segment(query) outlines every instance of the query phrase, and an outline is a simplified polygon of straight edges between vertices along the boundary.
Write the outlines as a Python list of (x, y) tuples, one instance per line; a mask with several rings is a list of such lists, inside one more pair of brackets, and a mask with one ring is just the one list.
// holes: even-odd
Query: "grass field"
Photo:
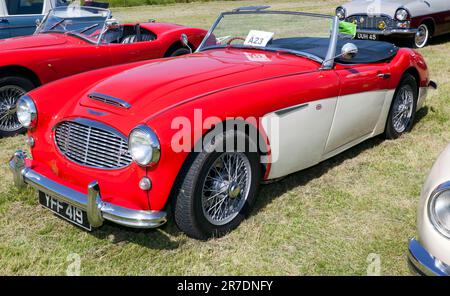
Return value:
[[(277, 275), (365, 275), (369, 264), (368, 257), (373, 253), (380, 256), (382, 275), (409, 275), (406, 262), (407, 240), (416, 235), (416, 208), (422, 184), (433, 163), (450, 139), (449, 121), (450, 117), (450, 36), (436, 40), (422, 51), (430, 67), (432, 78), (439, 83), (440, 89), (431, 93), (425, 106), (420, 112), (415, 127), (411, 133), (395, 141), (385, 141), (379, 138), (370, 140), (312, 168), (295, 174), (277, 183), (263, 186), (252, 215), (239, 228), (223, 238), (202, 242), (190, 239), (178, 231), (172, 220), (160, 230), (138, 231), (107, 225), (92, 233), (85, 232), (61, 220), (39, 206), (35, 192), (29, 190), (19, 193), (12, 185), (6, 162), (17, 147), (23, 147), (23, 137), (0, 139), (0, 274), (41, 275), (64, 275), (72, 262), (70, 254), (80, 255), (82, 275)], [(114, 9), (114, 16), (127, 22), (152, 18), (194, 26), (208, 28), (220, 11), (255, 3), (270, 4), (275, 8), (327, 13), (333, 13), (334, 9), (341, 1), (289, 1), (268, 1), (212, 2)]]

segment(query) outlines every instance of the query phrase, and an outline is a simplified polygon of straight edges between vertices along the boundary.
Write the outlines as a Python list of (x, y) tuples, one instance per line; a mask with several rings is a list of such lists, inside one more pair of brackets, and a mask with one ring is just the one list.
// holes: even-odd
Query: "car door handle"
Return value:
[(9, 23), (8, 19), (2, 18), (1, 20), (0, 18), (0, 23), (4, 23), (2, 24), (6, 23)]
[(377, 74), (377, 76), (383, 79), (388, 79), (392, 76), (391, 75), (390, 73), (381, 73)]

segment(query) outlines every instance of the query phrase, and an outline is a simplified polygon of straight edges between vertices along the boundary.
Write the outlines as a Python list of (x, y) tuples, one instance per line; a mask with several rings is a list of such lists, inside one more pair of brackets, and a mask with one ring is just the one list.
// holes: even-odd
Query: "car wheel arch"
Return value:
[[(170, 57), (172, 53), (176, 51), (177, 49), (181, 48), (185, 48), (180, 41), (175, 41), (165, 52), (164, 57)], [(195, 51), (195, 48), (193, 44), (189, 43), (189, 47), (194, 51)]]
[(420, 24), (420, 25), (424, 24), (427, 25), (429, 32), (429, 38), (433, 37), (433, 36), (435, 32), (436, 26), (435, 20), (432, 18), (427, 18), (423, 20), (422, 20)]
[(12, 65), (10, 66), (6, 66), (0, 67), (0, 77), (15, 76), (17, 76), (29, 79), (36, 87), (41, 86), (42, 84), (39, 78), (36, 74), (36, 73), (29, 69), (25, 67), (16, 65)]
[[(419, 91), (421, 79), (419, 72), (415, 67), (410, 67), (405, 71), (401, 77), (402, 77), (407, 74), (409, 74), (413, 76), (416, 80), (416, 83), (417, 91)], [(400, 81), (399, 82), (400, 84)]]
[[(202, 143), (203, 139), (208, 135), (214, 131), (214, 127), (220, 124), (226, 125), (227, 123), (232, 122), (235, 124), (240, 124), (247, 123), (250, 128), (255, 132), (257, 132), (258, 137), (261, 139), (266, 139), (263, 142), (264, 148), (257, 145), (258, 149), (258, 154), (260, 155), (266, 151), (270, 151), (270, 146), (264, 132), (260, 129), (247, 121), (243, 120), (226, 120), (219, 122), (214, 126), (204, 132), (202, 136), (191, 148), (191, 150), (185, 158), (177, 175), (172, 185), (171, 191), (166, 203), (166, 207), (170, 204), (172, 207), (177, 195), (177, 190), (178, 190), (183, 179), (189, 168), (189, 165), (195, 157), (194, 148)], [(261, 176), (263, 176), (263, 181), (267, 175), (270, 169), (270, 164), (265, 163), (261, 163)], [(249, 136), (250, 131), (246, 129), (246, 135)]]

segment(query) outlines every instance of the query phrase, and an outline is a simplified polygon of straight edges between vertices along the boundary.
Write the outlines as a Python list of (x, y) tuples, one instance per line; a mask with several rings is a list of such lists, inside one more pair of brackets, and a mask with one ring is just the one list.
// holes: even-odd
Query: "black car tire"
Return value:
[[(175, 220), (178, 227), (189, 236), (196, 239), (205, 240), (209, 238), (222, 236), (234, 229), (242, 222), (250, 211), (254, 203), (259, 187), (261, 176), (261, 168), (258, 152), (236, 151), (230, 153), (239, 153), (239, 156), (248, 160), (250, 175), (250, 179), (248, 182), (248, 192), (245, 202), (240, 210), (232, 220), (225, 224), (221, 225), (215, 225), (209, 221), (205, 212), (202, 200), (203, 196), (203, 189), (209, 172), (211, 172), (212, 167), (220, 157), (224, 157), (224, 153), (217, 152), (216, 148), (233, 139), (237, 142), (244, 136), (246, 141), (250, 140), (244, 132), (230, 130), (216, 136), (208, 143), (204, 147), (201, 152), (193, 152), (187, 160), (181, 173), (182, 175), (175, 198), (173, 207)], [(227, 193), (226, 198), (230, 198), (229, 189), (225, 189)]]
[(169, 56), (172, 57), (180, 56), (184, 55), (189, 54), (191, 53), (189, 49), (187, 48), (182, 47), (180, 48), (179, 48), (170, 53)]
[[(396, 89), (390, 109), (386, 125), (385, 132), (385, 138), (390, 139), (395, 139), (399, 137), (403, 134), (408, 132), (412, 129), (415, 117), (416, 109), (417, 108), (418, 94), (417, 82), (415, 78), (411, 74), (407, 73), (402, 78), (397, 89)], [(407, 92), (412, 100), (407, 100), (409, 101), (407, 110), (401, 111), (404, 107), (402, 108), (403, 96), (402, 98), (404, 92)], [(400, 125), (396, 125), (396, 120), (405, 115), (404, 124)], [(405, 107), (407, 104), (403, 104)]]
[[(0, 106), (6, 108), (2, 103), (7, 104), (11, 108), (16, 103), (20, 96), (30, 91), (36, 87), (31, 81), (23, 77), (15, 76), (7, 76), (3, 77), (0, 77), (0, 90), (3, 89), (4, 91), (2, 97), (2, 92), (0, 92)], [(14, 128), (9, 128), (9, 129), (4, 126), (0, 125), (0, 137), (8, 137), (23, 133), (24, 133), (26, 129), (22, 127)], [(8, 88), (12, 91), (16, 92), (18, 96), (14, 97), (15, 102), (10, 102), (10, 96), (7, 95)], [(6, 114), (6, 110), (2, 110), (0, 107), (0, 120), (2, 117), (2, 115)], [(18, 122), (17, 117), (13, 120), (17, 120), (16, 124)]]

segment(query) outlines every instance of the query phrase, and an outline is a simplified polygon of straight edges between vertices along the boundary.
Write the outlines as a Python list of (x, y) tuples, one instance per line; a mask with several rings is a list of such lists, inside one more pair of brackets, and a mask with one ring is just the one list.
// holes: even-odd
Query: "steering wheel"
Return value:
[(227, 43), (227, 45), (231, 45), (232, 42), (238, 40), (246, 41), (245, 40), (245, 38), (241, 37), (234, 37), (230, 39)]

